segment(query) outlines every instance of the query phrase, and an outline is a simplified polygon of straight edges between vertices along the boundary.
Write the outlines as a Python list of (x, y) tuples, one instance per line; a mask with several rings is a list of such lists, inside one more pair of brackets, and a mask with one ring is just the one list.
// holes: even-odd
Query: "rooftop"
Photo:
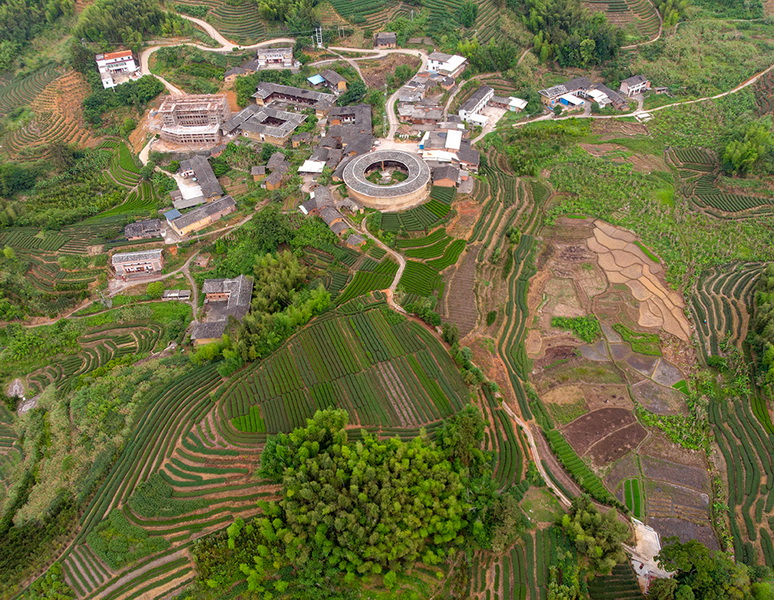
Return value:
[(224, 197), (209, 203), (203, 205), (185, 214), (173, 219), (173, 224), (179, 229), (187, 227), (200, 221), (209, 216), (236, 206), (235, 202), (231, 196), (224, 196)]
[(380, 32), (375, 35), (375, 40), (377, 44), (382, 43), (397, 43), (397, 34), (393, 32)]
[(494, 92), (493, 88), (489, 86), (481, 86), (466, 100), (460, 108), (460, 111), (472, 112), (478, 105), (481, 101)]
[(227, 324), (226, 319), (212, 322), (196, 323), (193, 328), (191, 335), (191, 340), (206, 339), (214, 339), (222, 337), (225, 332)]
[(325, 80), (325, 79), (320, 73), (307, 77), (307, 81), (308, 81), (313, 85), (318, 85), (322, 84)]
[(242, 274), (236, 278), (230, 279), (205, 279), (203, 284), (202, 291), (205, 294), (229, 294), (226, 308), (221, 314), (224, 316), (233, 316), (241, 321), (249, 309), (252, 297), (253, 281)]
[(268, 82), (261, 82), (257, 85), (256, 92), (253, 97), (265, 100), (273, 94), (280, 94), (292, 97), (300, 98), (313, 103), (320, 107), (328, 108), (334, 104), (336, 99), (335, 95), (295, 87)]
[(586, 89), (591, 86), (591, 81), (586, 77), (579, 77), (568, 81), (563, 84), (552, 86), (543, 90), (538, 91), (539, 94), (547, 97), (552, 98), (574, 92), (582, 89)]
[(130, 223), (125, 226), (124, 231), (126, 237), (131, 237), (156, 236), (160, 235), (161, 229), (161, 221), (158, 219), (149, 219), (147, 220)]
[(96, 61), (104, 60), (125, 59), (132, 58), (133, 54), (131, 50), (124, 50), (122, 51), (117, 51), (110, 53), (98, 54), (94, 57)]
[(152, 250), (148, 250), (124, 253), (118, 253), (113, 255), (111, 261), (113, 265), (121, 263), (141, 262), (161, 259), (162, 249), (154, 249)]
[(291, 133), (306, 119), (306, 115), (299, 113), (289, 112), (266, 106), (250, 105), (222, 125), (224, 133), (231, 134), (237, 130), (252, 132), (278, 138), (284, 138)]
[(623, 80), (622, 84), (625, 83), (629, 86), (633, 86), (638, 85), (647, 81), (646, 77), (639, 75), (635, 75)]
[(204, 95), (166, 96), (163, 101), (159, 109), (159, 113), (172, 112), (178, 110), (200, 110), (204, 111), (219, 110), (227, 106), (227, 99), (225, 95)]
[(336, 72), (330, 69), (326, 69), (321, 72), (321, 76), (331, 85), (336, 85), (342, 82), (346, 82), (346, 79)]
[(195, 174), (196, 182), (202, 190), (202, 195), (206, 198), (223, 195), (223, 190), (218, 181), (207, 158), (201, 155), (195, 155), (189, 159), (180, 162), (180, 171), (192, 170)]

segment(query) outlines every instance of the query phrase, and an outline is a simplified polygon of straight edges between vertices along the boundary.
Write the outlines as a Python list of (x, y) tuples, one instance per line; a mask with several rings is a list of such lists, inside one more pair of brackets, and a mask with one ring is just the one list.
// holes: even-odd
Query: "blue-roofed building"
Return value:
[(166, 220), (171, 221), (176, 218), (177, 218), (183, 215), (182, 214), (178, 209), (173, 209), (164, 213), (164, 218), (165, 216)]
[(316, 87), (321, 85), (325, 83), (325, 78), (320, 74), (316, 74), (314, 75), (307, 78), (307, 79), (310, 83), (311, 84)]

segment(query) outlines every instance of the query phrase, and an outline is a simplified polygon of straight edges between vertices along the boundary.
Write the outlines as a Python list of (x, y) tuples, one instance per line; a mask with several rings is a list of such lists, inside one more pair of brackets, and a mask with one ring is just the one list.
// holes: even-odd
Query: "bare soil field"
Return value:
[(643, 405), (646, 409), (657, 414), (668, 415), (676, 415), (680, 414), (687, 415), (688, 412), (683, 394), (677, 390), (669, 389), (657, 384), (652, 381), (645, 379), (631, 386), (632, 393), (636, 401)]
[(585, 455), (591, 458), (593, 464), (600, 467), (608, 464), (627, 455), (630, 451), (635, 450), (648, 434), (647, 430), (637, 422), (633, 423), (615, 431), (602, 439), (594, 443), (588, 450)]
[(623, 408), (604, 408), (586, 414), (577, 419), (563, 429), (563, 433), (578, 454), (583, 455), (599, 440), (614, 432), (635, 422), (635, 418), (631, 411)]
[(382, 58), (370, 60), (357, 61), (366, 84), (370, 88), (382, 89), (388, 76), (394, 73), (396, 67), (400, 65), (409, 65), (415, 72), (419, 67), (421, 62), (418, 57), (409, 55), (393, 53)]

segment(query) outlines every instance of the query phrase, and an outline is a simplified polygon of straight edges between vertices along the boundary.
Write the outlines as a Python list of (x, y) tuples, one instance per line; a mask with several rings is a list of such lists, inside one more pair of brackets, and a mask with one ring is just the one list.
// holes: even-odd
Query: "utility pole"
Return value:
[(322, 28), (320, 25), (316, 25), (315, 28), (315, 39), (316, 45), (318, 49), (323, 47), (323, 43)]

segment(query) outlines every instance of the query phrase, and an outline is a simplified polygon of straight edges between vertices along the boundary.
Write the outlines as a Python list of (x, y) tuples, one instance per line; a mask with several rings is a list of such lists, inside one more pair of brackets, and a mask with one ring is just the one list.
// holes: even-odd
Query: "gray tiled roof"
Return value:
[(336, 85), (341, 82), (346, 82), (346, 79), (336, 72), (330, 69), (326, 69), (320, 73), (323, 78), (331, 85)]
[(460, 108), (460, 111), (472, 111), (479, 103), (482, 100), (494, 89), (489, 86), (481, 86), (466, 100)]
[[(271, 107), (263, 107), (256, 105), (250, 105), (244, 109), (224, 124), (222, 128), (224, 133), (231, 134), (237, 130), (246, 131), (267, 135), (277, 138), (284, 138), (294, 131), (306, 118), (304, 114), (279, 110)], [(272, 121), (271, 125), (266, 121)]]
[(181, 171), (192, 170), (195, 174), (197, 184), (201, 187), (204, 197), (208, 198), (222, 195), (223, 191), (206, 157), (199, 155), (194, 155), (191, 159), (180, 161), (180, 167)]
[(200, 339), (213, 339), (222, 337), (225, 332), (227, 324), (227, 320), (220, 320), (218, 321), (201, 323), (197, 323), (192, 330), (191, 339), (195, 340)]
[(162, 227), (160, 219), (149, 219), (147, 220), (139, 221), (134, 223), (130, 223), (125, 226), (124, 233), (127, 238), (134, 237), (144, 237), (148, 238), (161, 236)]
[(224, 197), (209, 203), (203, 205), (193, 210), (174, 219), (172, 223), (179, 229), (189, 226), (209, 216), (236, 206), (235, 202), (231, 196), (224, 196)]
[(220, 293), (228, 293), (229, 295), (225, 314), (241, 320), (249, 310), (252, 298), (253, 280), (243, 275), (241, 275), (236, 278), (230, 279), (206, 279), (203, 284), (202, 290), (204, 294)]
[(538, 91), (538, 94), (551, 98), (574, 92), (583, 89), (588, 89), (591, 85), (591, 81), (586, 77), (578, 77), (561, 84), (557, 85)]
[(327, 109), (334, 104), (336, 98), (333, 94), (329, 94), (295, 87), (268, 82), (260, 82), (257, 86), (256, 92), (253, 97), (265, 99), (276, 93), (277, 94), (299, 98), (311, 103), (318, 108)]
[(333, 222), (338, 219), (343, 219), (343, 215), (335, 208), (330, 206), (325, 206), (321, 208), (320, 213), (321, 218), (329, 225)]
[(157, 260), (161, 258), (162, 250), (160, 249), (149, 250), (114, 254), (111, 260), (111, 264), (115, 265), (121, 263), (140, 262), (153, 260)]

